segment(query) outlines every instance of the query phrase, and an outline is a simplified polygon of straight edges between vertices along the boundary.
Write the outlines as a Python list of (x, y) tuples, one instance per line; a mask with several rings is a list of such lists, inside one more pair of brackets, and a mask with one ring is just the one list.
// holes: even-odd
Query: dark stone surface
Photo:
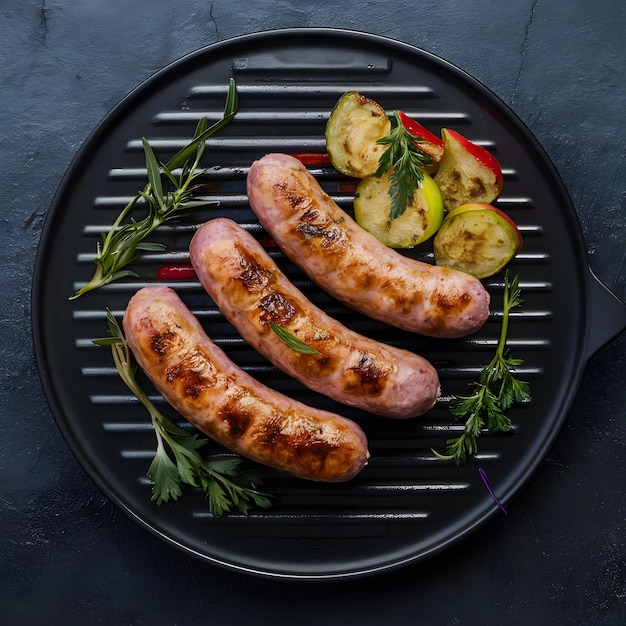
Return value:
[(0, 624), (162, 625), (187, 624), (399, 624), (616, 625), (626, 624), (626, 507), (624, 469), (626, 434), (626, 335), (607, 343), (590, 361), (568, 421), (541, 470), (509, 507), (510, 516), (496, 519), (465, 542), (435, 559), (383, 576), (341, 584), (296, 584), (246, 577), (210, 567), (177, 553), (140, 528), (101, 494), (79, 466), (58, 431), (41, 390), (33, 354), (29, 320), (31, 278), (38, 240), (53, 195), (74, 154), (98, 122), (125, 94), (166, 64), (204, 45), (245, 33), (294, 26), (328, 26), (367, 31), (401, 40), (444, 57), (479, 79), (513, 108), (541, 142), (562, 175), (578, 212), (592, 269), (622, 299), (626, 298), (626, 227), (624, 146), (626, 142), (626, 5), (615, 0), (553, 2), (538, 0), (498, 3), (487, 0), (361, 2), (233, 0), (160, 2), (101, 0), (0, 1), (0, 164), (0, 245), (4, 267), (0, 277), (0, 365), (2, 369), (0, 461)]

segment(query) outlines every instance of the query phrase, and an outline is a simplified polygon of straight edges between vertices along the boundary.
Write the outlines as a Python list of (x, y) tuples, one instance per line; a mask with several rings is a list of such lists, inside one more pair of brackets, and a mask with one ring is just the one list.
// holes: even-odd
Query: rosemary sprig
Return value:
[(260, 483), (260, 476), (254, 471), (240, 472), (241, 457), (205, 459), (197, 451), (208, 443), (207, 439), (181, 429), (158, 410), (136, 380), (137, 365), (121, 329), (111, 311), (107, 309), (107, 321), (110, 337), (93, 340), (96, 345), (111, 347), (114, 362), (120, 377), (149, 413), (157, 440), (156, 454), (146, 474), (153, 484), (151, 499), (159, 505), (182, 497), (182, 484), (202, 488), (208, 502), (209, 510), (216, 518), (235, 509), (246, 515), (253, 507), (268, 508), (272, 505), (269, 496), (257, 490), (256, 485)]
[(308, 345), (297, 337), (282, 327), (270, 321), (270, 327), (280, 339), (282, 341), (293, 350), (300, 353), (309, 355), (320, 354), (318, 350)]
[[(197, 201), (192, 199), (195, 190), (194, 183), (204, 172), (198, 168), (206, 145), (206, 140), (232, 120), (237, 110), (237, 95), (235, 82), (231, 79), (222, 119), (207, 129), (207, 118), (202, 118), (198, 124), (191, 142), (184, 147), (166, 164), (160, 164), (146, 139), (142, 138), (148, 181), (144, 189), (139, 191), (120, 213), (108, 232), (101, 235), (102, 241), (98, 243), (94, 261), (96, 268), (90, 281), (72, 295), (73, 299), (116, 280), (138, 274), (125, 268), (137, 258), (142, 251), (158, 251), (165, 249), (163, 245), (144, 241), (152, 232), (183, 210), (217, 203), (213, 201)], [(126, 221), (133, 209), (143, 202), (147, 208), (147, 214), (141, 221)], [(173, 184), (173, 191), (163, 193), (162, 174)], [(173, 174), (178, 167), (182, 169), (178, 178)]]
[(412, 201), (414, 192), (421, 186), (424, 168), (432, 165), (433, 161), (419, 146), (420, 139), (409, 133), (403, 125), (397, 111), (394, 114), (396, 124), (389, 136), (379, 139), (377, 143), (388, 146), (379, 159), (379, 166), (375, 176), (382, 177), (385, 173), (390, 172), (390, 186), (389, 193), (391, 197), (390, 220), (394, 220), (403, 214)]
[(503, 316), (499, 339), (495, 355), (489, 364), (481, 370), (478, 382), (472, 384), (476, 390), (470, 395), (456, 397), (450, 409), (453, 415), (459, 418), (466, 418), (464, 430), (459, 437), (448, 440), (446, 454), (441, 454), (433, 450), (434, 454), (442, 460), (452, 460), (458, 465), (465, 462), (467, 457), (475, 455), (478, 449), (477, 440), (483, 430), (505, 432), (511, 429), (511, 421), (504, 413), (515, 403), (530, 400), (530, 388), (528, 383), (517, 379), (511, 371), (523, 363), (521, 359), (513, 358), (506, 346), (510, 310), (522, 304), (521, 293), (518, 274), (510, 282), (508, 269), (504, 278)]

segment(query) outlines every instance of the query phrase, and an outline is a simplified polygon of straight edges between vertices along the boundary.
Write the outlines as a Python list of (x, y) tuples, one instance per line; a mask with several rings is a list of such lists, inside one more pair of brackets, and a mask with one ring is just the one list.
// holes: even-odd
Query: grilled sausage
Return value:
[(365, 466), (368, 456), (366, 437), (360, 427), (344, 417), (309, 407), (265, 387), (239, 368), (208, 338), (199, 322), (173, 290), (165, 287), (155, 286), (141, 289), (131, 299), (124, 315), (123, 324), (127, 340), (137, 361), (163, 396), (182, 416), (207, 435), (233, 451), (255, 461), (302, 478), (330, 482), (338, 482), (350, 480)]
[[(433, 406), (440, 392), (438, 373), (433, 366), (415, 353), (386, 345), (360, 335), (330, 317), (312, 303), (291, 283), (252, 235), (230, 219), (220, 218), (209, 221), (198, 230), (190, 244), (191, 261), (201, 282), (227, 319), (232, 323), (247, 342), (279, 368), (309, 387), (338, 401), (376, 414), (396, 418), (407, 418), (420, 415)], [(279, 325), (318, 353), (304, 354), (287, 345), (272, 329), (271, 323)]]
[(462, 272), (434, 266), (404, 256), (383, 244), (364, 230), (329, 197), (302, 163), (293, 157), (282, 154), (268, 154), (252, 164), (247, 179), (247, 191), (250, 204), (262, 225), (291, 260), (322, 288), (351, 307), (371, 317), (402, 329), (434, 337), (451, 338), (465, 336), (478, 330), (489, 316), (489, 295), (479, 280)]

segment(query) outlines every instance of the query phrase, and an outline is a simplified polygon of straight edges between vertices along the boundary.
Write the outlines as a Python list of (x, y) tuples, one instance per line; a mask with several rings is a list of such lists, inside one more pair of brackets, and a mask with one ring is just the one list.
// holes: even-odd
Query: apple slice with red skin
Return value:
[(419, 123), (401, 111), (398, 111), (398, 117), (402, 125), (407, 132), (416, 139), (415, 144), (425, 153), (430, 157), (433, 163), (432, 166), (425, 168), (428, 173), (432, 174), (437, 171), (440, 162), (444, 153), (444, 141), (435, 135)]
[(522, 246), (522, 236), (516, 224), (506, 213), (492, 205), (484, 203), (467, 203), (449, 212), (438, 231), (433, 241), (435, 261), (438, 266), (459, 270), (481, 279), (494, 275), (506, 266)]
[(440, 161), (438, 170), (434, 177), (435, 181), (440, 187), (446, 210), (450, 211), (461, 205), (472, 202), (491, 203), (499, 196), (503, 185), (503, 176), (501, 168), (497, 160), (487, 149), (472, 142), (452, 129), (444, 128), (442, 134), (445, 148), (443, 156)]

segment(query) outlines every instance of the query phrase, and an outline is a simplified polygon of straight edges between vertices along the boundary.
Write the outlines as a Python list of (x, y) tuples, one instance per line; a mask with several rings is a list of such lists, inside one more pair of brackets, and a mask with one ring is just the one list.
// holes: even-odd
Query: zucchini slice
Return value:
[(328, 154), (333, 165), (339, 172), (351, 177), (362, 178), (372, 175), (377, 171), (380, 157), (386, 147), (377, 143), (378, 140), (389, 135), (391, 131), (391, 122), (384, 109), (376, 102), (353, 90), (341, 96), (331, 113), (325, 129), (326, 146)]
[(389, 193), (389, 171), (380, 177), (372, 176), (363, 179), (358, 185), (355, 193), (354, 206), (355, 219), (358, 224), (388, 246), (394, 248), (411, 248), (430, 238), (441, 225), (444, 215), (443, 200), (438, 187), (431, 177), (425, 173), (421, 185), (413, 194), (413, 200), (402, 215), (394, 219), (390, 219), (391, 197)]
[(462, 271), (481, 279), (494, 275), (505, 267), (521, 247), (522, 237), (518, 228), (510, 217), (492, 205), (483, 203), (467, 203), (448, 213), (433, 241), (434, 254), (436, 265)]

